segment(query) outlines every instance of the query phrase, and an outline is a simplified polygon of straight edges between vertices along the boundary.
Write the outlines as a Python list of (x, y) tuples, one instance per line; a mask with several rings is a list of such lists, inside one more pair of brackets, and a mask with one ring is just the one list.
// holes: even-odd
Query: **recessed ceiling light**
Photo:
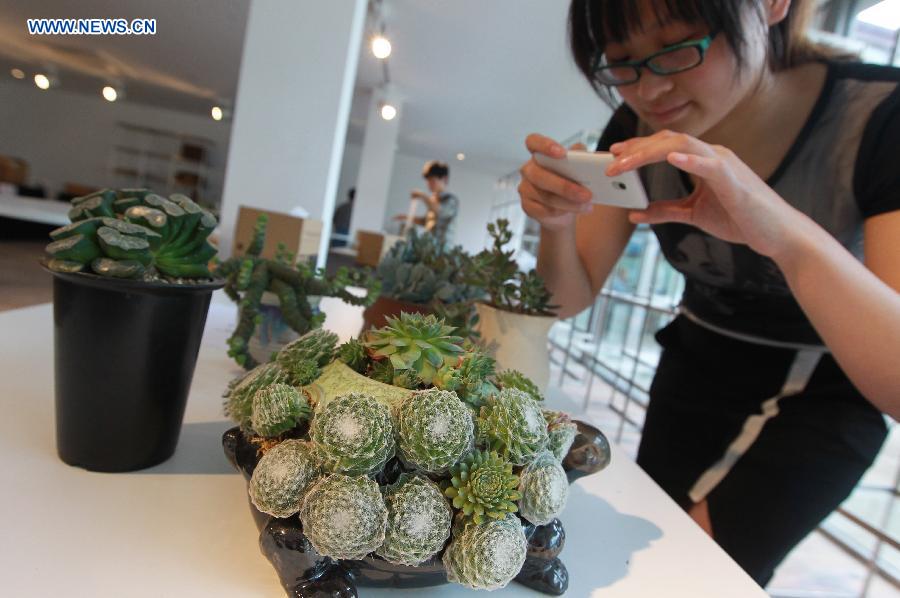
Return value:
[(105, 86), (102, 90), (102, 95), (107, 101), (112, 102), (116, 101), (118, 94), (117, 90), (111, 86)]
[(35, 85), (39, 88), (43, 90), (49, 89), (50, 85), (50, 80), (46, 75), (42, 74), (35, 74), (34, 79)]
[(213, 106), (211, 110), (211, 115), (213, 119), (217, 121), (221, 121), (224, 115), (221, 107), (217, 106)]
[(22, 70), (18, 68), (13, 68), (10, 72), (11, 76), (15, 78), (20, 80), (25, 78), (25, 72)]
[(383, 59), (387, 58), (391, 54), (392, 48), (390, 41), (382, 35), (375, 36), (371, 43), (371, 48), (372, 52), (376, 58)]
[(460, 152), (456, 156), (457, 160), (461, 161), (465, 159), (465, 154)]
[(397, 114), (397, 109), (393, 105), (389, 104), (384, 104), (381, 108), (380, 114), (383, 119), (389, 121), (395, 118)]

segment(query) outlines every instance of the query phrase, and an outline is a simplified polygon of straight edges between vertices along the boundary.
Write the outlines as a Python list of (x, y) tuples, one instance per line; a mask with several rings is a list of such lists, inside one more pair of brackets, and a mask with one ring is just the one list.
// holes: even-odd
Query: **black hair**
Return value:
[(349, 189), (348, 194), (348, 200), (352, 202), (355, 198), (356, 191), (355, 187), (353, 187)]
[(449, 168), (447, 164), (436, 160), (433, 160), (426, 163), (423, 169), (422, 176), (425, 178), (435, 177), (440, 178), (449, 178)]
[[(807, 0), (794, 0), (785, 19), (770, 28), (766, 25), (763, 2), (759, 0), (651, 0), (650, 4), (654, 19), (661, 23), (673, 20), (703, 24), (711, 31), (723, 35), (737, 59), (738, 68), (742, 67), (747, 35), (743, 21), (745, 9), (753, 10), (762, 26), (768, 27), (769, 64), (774, 72), (824, 57), (826, 53), (807, 41), (804, 34), (811, 7)], [(577, 67), (600, 96), (612, 105), (612, 95), (609, 89), (593, 79), (591, 70), (595, 56), (604, 51), (608, 41), (620, 43), (634, 32), (642, 31), (644, 25), (639, 2), (631, 0), (571, 0), (568, 22), (570, 48)]]

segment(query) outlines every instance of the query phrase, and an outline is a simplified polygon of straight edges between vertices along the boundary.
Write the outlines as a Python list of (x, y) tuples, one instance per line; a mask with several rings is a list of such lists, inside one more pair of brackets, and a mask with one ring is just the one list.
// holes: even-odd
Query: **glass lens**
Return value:
[(639, 76), (637, 70), (631, 66), (604, 66), (597, 70), (596, 75), (599, 81), (605, 84), (611, 85), (615, 85), (632, 82), (637, 80)]
[(689, 46), (660, 54), (648, 62), (648, 66), (657, 74), (664, 74), (682, 71), (697, 66), (701, 61), (701, 52), (697, 46)]

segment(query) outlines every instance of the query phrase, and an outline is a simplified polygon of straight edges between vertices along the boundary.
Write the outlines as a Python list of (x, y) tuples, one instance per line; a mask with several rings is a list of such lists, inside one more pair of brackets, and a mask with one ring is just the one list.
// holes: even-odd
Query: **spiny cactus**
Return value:
[(258, 390), (253, 396), (251, 422), (252, 429), (257, 435), (265, 437), (275, 437), (293, 428), (302, 421), (308, 418), (311, 412), (307, 399), (302, 393), (292, 386), (284, 384), (274, 384)]
[(106, 189), (86, 196), (73, 198), (69, 217), (73, 223), (50, 232), (53, 241), (45, 248), (50, 257), (47, 266), (52, 270), (63, 272), (78, 272), (89, 268), (96, 274), (113, 277), (156, 279), (161, 275), (173, 279), (212, 277), (207, 264), (216, 254), (216, 248), (208, 243), (207, 238), (217, 224), (215, 217), (186, 196), (176, 193), (166, 199), (145, 189)]
[(398, 453), (401, 459), (409, 465), (435, 475), (445, 473), (450, 466), (455, 464), (474, 444), (474, 427), (469, 410), (453, 392), (433, 389), (414, 393), (402, 403), (397, 412)]
[(527, 393), (534, 401), (542, 402), (544, 398), (538, 386), (523, 374), (516, 370), (506, 370), (496, 375), (495, 384), (501, 388), (515, 388)]
[(519, 505), (522, 517), (536, 525), (545, 525), (560, 514), (564, 508), (568, 497), (569, 483), (565, 472), (558, 459), (548, 450), (539, 455), (534, 461), (523, 469), (520, 475), (520, 481), (519, 490), (521, 494)]
[(400, 318), (387, 318), (388, 325), (382, 328), (366, 331), (364, 343), (373, 359), (378, 360), (388, 359), (396, 372), (403, 370), (412, 370), (425, 384), (430, 385), (437, 370), (446, 365), (455, 365), (463, 351), (462, 344), (464, 339), (452, 335), (453, 329), (431, 315), (401, 313)]
[(473, 589), (496, 590), (504, 587), (520, 572), (526, 556), (527, 543), (521, 523), (515, 515), (508, 514), (502, 518), (489, 520), (481, 524), (468, 522), (454, 529), (454, 537), (444, 553), (443, 560), (448, 580)]
[(444, 495), (452, 499), (454, 507), (460, 510), (462, 515), (478, 524), (490, 519), (501, 519), (508, 513), (517, 511), (516, 501), (521, 497), (518, 491), (519, 478), (513, 472), (512, 464), (504, 461), (497, 453), (475, 450), (450, 469), (451, 478), (444, 491)]
[(388, 513), (387, 526), (384, 543), (376, 552), (391, 563), (414, 566), (428, 559), (440, 551), (450, 535), (452, 519), (452, 510), (436, 484), (422, 475), (401, 474), (396, 483), (386, 487), (384, 491), (384, 498)]
[(259, 461), (255, 468), (249, 484), (249, 492), (251, 500), (258, 510), (280, 518), (291, 516), (300, 510), (305, 492), (321, 472), (315, 448), (312, 443), (292, 439), (281, 442), (267, 451)]
[(477, 423), (478, 440), (485, 444), (516, 465), (526, 465), (541, 451), (545, 449), (549, 441), (546, 421), (538, 404), (522, 391), (510, 388), (503, 390), (495, 396), (489, 397), (486, 405), (481, 407)]
[(389, 407), (368, 395), (352, 393), (332, 399), (323, 405), (318, 406), (312, 422), (310, 433), (312, 439), (317, 445), (327, 468), (332, 471), (353, 475), (364, 474), (373, 474), (381, 470), (385, 464), (395, 453), (394, 427)]
[[(293, 330), (302, 335), (321, 326), (325, 316), (314, 311), (308, 300), (309, 296), (335, 296), (352, 305), (370, 305), (377, 297), (381, 284), (366, 271), (342, 268), (332, 277), (303, 263), (293, 264), (294, 257), (281, 247), (276, 259), (264, 259), (261, 254), (264, 245), (268, 216), (262, 213), (257, 221), (253, 238), (245, 255), (236, 256), (219, 264), (216, 273), (225, 280), (225, 293), (240, 306), (238, 325), (228, 342), (228, 354), (247, 370), (258, 365), (249, 352), (249, 341), (259, 322), (259, 310), (264, 292), (268, 291), (277, 295), (283, 319)], [(361, 297), (349, 292), (347, 286), (358, 286), (367, 288), (366, 296)]]
[(571, 447), (578, 432), (577, 426), (571, 419), (569, 415), (561, 411), (547, 410), (543, 410), (544, 417), (548, 426), (548, 438), (549, 436), (548, 448), (560, 462), (565, 458), (568, 452)]
[(377, 483), (364, 476), (350, 476), (338, 473), (333, 473), (322, 478), (310, 488), (304, 499), (300, 514), (304, 533), (319, 553), (334, 559), (361, 559), (383, 545), (387, 521), (387, 510)]
[(351, 339), (337, 348), (337, 359), (348, 365), (352, 369), (360, 374), (365, 371), (368, 365), (368, 357), (365, 348), (359, 340), (355, 339)]
[(225, 400), (224, 410), (227, 417), (240, 424), (245, 431), (251, 427), (251, 421), (254, 396), (258, 390), (279, 383), (289, 383), (290, 379), (289, 375), (285, 372), (275, 363), (268, 363), (259, 366), (248, 372), (244, 376), (233, 381), (223, 396)]
[(338, 339), (337, 335), (327, 330), (317, 329), (307, 333), (283, 347), (277, 356), (276, 361), (292, 378), (292, 383), (297, 386), (305, 386), (319, 376), (318, 368), (328, 364), (333, 358)]
[(488, 397), (495, 394), (499, 391), (489, 379), (495, 374), (496, 361), (488, 355), (478, 350), (471, 349), (464, 354), (458, 367), (459, 375), (458, 384), (455, 389), (459, 397), (473, 407), (479, 407), (485, 404)]

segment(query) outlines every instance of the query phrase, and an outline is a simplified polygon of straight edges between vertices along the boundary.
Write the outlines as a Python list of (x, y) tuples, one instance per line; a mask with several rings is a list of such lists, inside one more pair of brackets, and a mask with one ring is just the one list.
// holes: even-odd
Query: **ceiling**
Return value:
[[(405, 99), (400, 114), (399, 150), (403, 153), (451, 160), (458, 152), (466, 153), (466, 166), (500, 176), (514, 169), (527, 157), (523, 138), (533, 130), (564, 138), (582, 129), (601, 127), (609, 113), (580, 77), (567, 53), (565, 23), (568, 2), (559, 0), (383, 0), (386, 32), (394, 47), (389, 63), (390, 78)], [(106, 78), (124, 81), (127, 100), (207, 115), (211, 105), (235, 96), (249, 0), (84, 0), (74, 8), (68, 0), (0, 1), (0, 76), (6, 77), (14, 65), (31, 74), (49, 64), (57, 65), (64, 88), (96, 95)], [(24, 19), (38, 17), (157, 18), (157, 36), (28, 36)], [(348, 138), (360, 142), (372, 88), (382, 83), (382, 67), (363, 43)]]

